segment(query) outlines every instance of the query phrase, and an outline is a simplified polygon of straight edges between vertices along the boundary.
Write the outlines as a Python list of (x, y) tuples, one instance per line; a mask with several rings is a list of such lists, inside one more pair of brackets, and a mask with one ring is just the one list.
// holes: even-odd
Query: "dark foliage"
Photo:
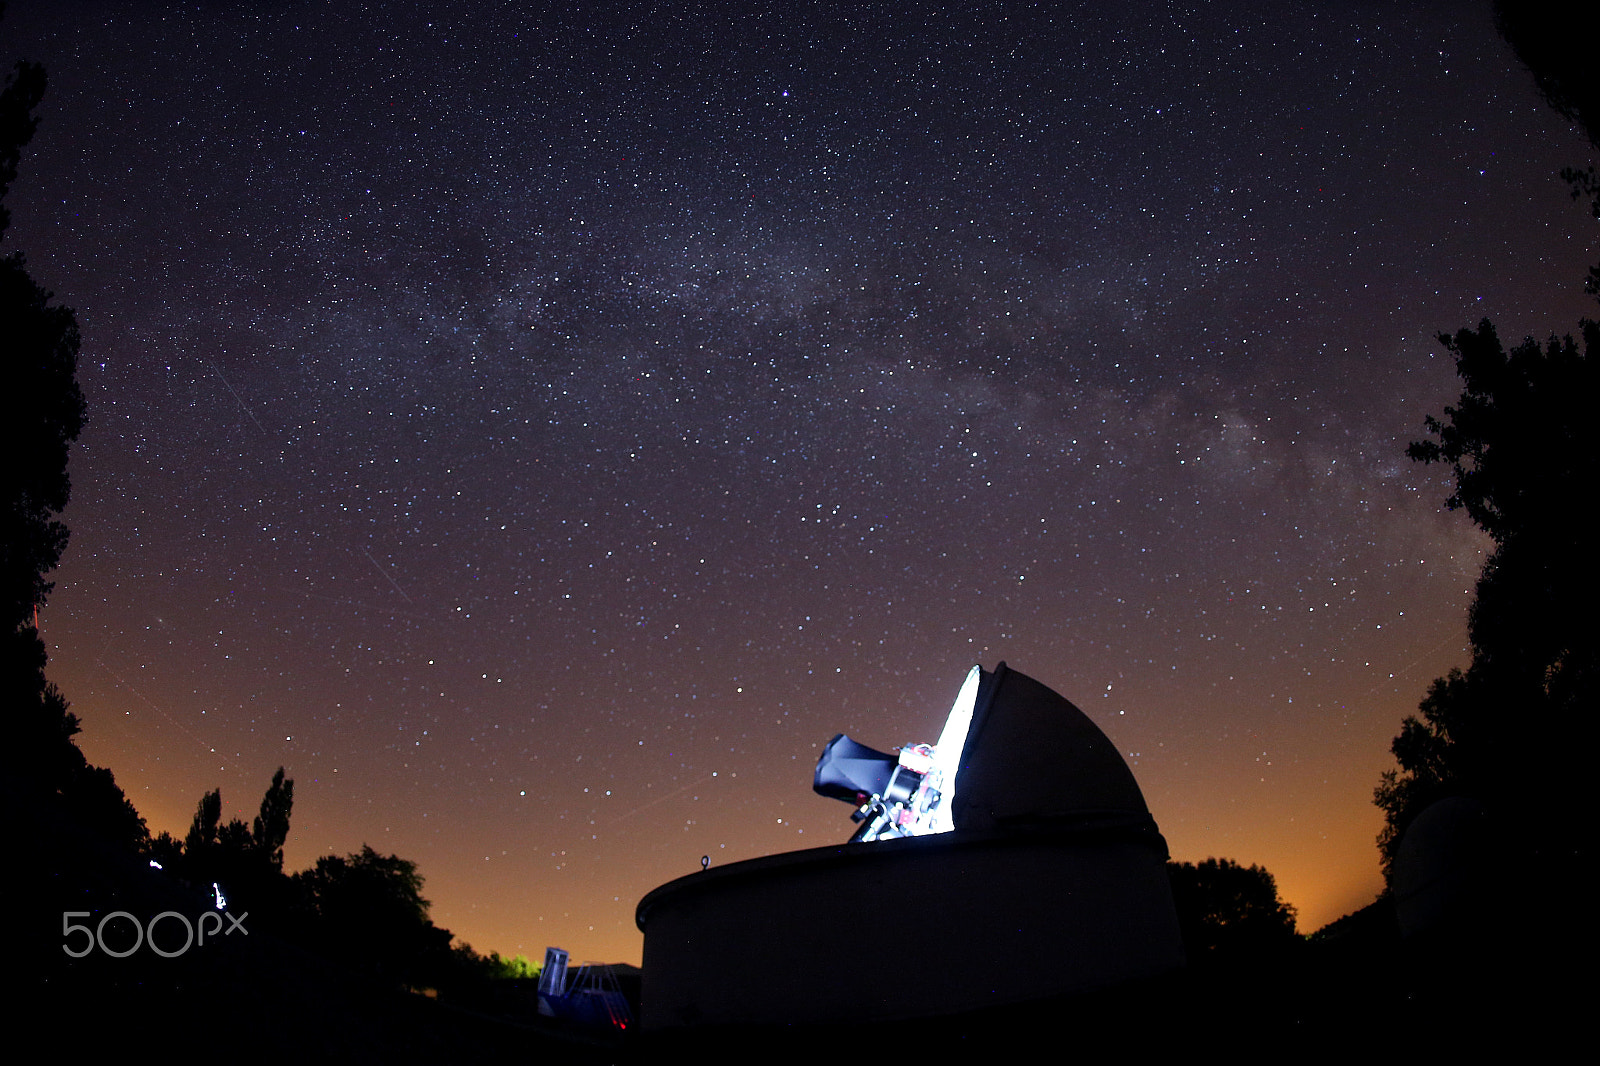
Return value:
[(85, 761), (63, 791), (67, 813), (82, 824), (93, 827), (102, 837), (122, 846), (127, 851), (136, 853), (144, 848), (148, 833), (145, 821), (117, 783), (109, 768), (95, 766)]
[[(0, 394), (0, 502), (0, 632), (6, 639), (0, 653), (8, 704), (26, 694), (36, 699), (43, 694), (44, 648), (32, 631), (35, 610), (51, 589), (43, 576), (56, 566), (67, 541), (67, 530), (57, 517), (68, 501), (67, 448), (83, 429), (84, 401), (76, 383), (77, 325), (71, 309), (49, 306), (50, 296), (28, 274), (20, 252), (0, 258), (0, 366), (5, 385)], [(32, 113), (46, 88), (43, 69), (34, 64), (20, 63), (0, 91), (0, 201), (15, 178), (22, 151), (38, 126)], [(9, 212), (0, 202), (0, 237), (9, 223)], [(69, 734), (76, 731), (76, 719), (64, 726)]]
[(1456, 481), (1446, 506), (1464, 510), (1493, 540), (1469, 616), (1472, 664), (1433, 683), (1417, 717), (1407, 718), (1392, 748), (1400, 769), (1386, 773), (1374, 796), (1387, 818), (1379, 843), (1387, 874), (1402, 832), (1422, 809), (1446, 795), (1468, 795), (1489, 803), (1498, 818), (1523, 826), (1518, 835), (1534, 851), (1566, 848), (1556, 840), (1572, 828), (1562, 823), (1584, 804), (1577, 785), (1588, 775), (1578, 760), (1593, 742), (1597, 659), (1600, 655), (1600, 626), (1592, 608), (1600, 583), (1592, 558), (1593, 533), (1584, 499), (1600, 477), (1600, 457), (1586, 437), (1600, 398), (1600, 324), (1582, 323), (1583, 348), (1568, 336), (1541, 344), (1529, 339), (1507, 354), (1490, 322), (1440, 339), (1456, 358), (1464, 387), (1458, 403), (1426, 423), (1434, 439), (1412, 443), (1407, 452), (1415, 461), (1450, 464)]
[[(46, 87), (46, 75), (41, 65), (19, 61), (0, 95), (0, 201), (4, 199), (17, 175), (23, 149), (31, 140), (39, 122), (32, 112), (42, 98)], [(10, 220), (9, 210), (0, 202), (0, 237), (4, 235)]]
[(1381, 859), (1386, 878), (1398, 847), (1400, 837), (1417, 814), (1436, 801), (1452, 794), (1458, 786), (1456, 735), (1462, 727), (1460, 720), (1468, 715), (1475, 702), (1464, 691), (1468, 683), (1461, 670), (1452, 670), (1447, 677), (1436, 679), (1419, 707), (1422, 717), (1407, 717), (1390, 748), (1401, 769), (1385, 771), (1375, 794), (1375, 803), (1385, 812), (1385, 824), (1378, 838)]
[[(0, 360), (6, 387), (0, 391), (0, 448), (6, 459), (0, 466), (0, 623), (8, 629), (31, 624), (35, 608), (44, 601), (52, 586), (43, 577), (58, 564), (69, 533), (58, 517), (68, 501), (70, 486), (67, 470), (68, 446), (82, 431), (85, 403), (75, 380), (79, 337), (75, 315), (70, 309), (49, 304), (52, 296), (29, 276), (22, 253), (14, 252), (0, 260)], [(45, 88), (44, 73), (37, 65), (20, 64), (0, 94), (0, 197), (15, 177), (18, 159), (37, 122), (30, 116)], [(0, 207), (0, 235), (10, 218)]]
[(445, 990), (470, 999), (484, 995), (488, 982), (504, 975), (498, 957), (481, 958), (466, 945), (452, 946), (452, 933), (432, 925), (429, 902), (422, 895), (423, 879), (413, 862), (391, 855), (383, 855), (366, 846), (357, 854), (322, 856), (312, 868), (291, 876), (283, 873), (283, 851), (289, 832), (295, 784), (280, 766), (262, 799), (258, 816), (248, 825), (238, 818), (224, 821), (221, 790), (208, 791), (200, 800), (183, 842), (163, 833), (148, 844), (144, 852), (164, 869), (199, 890), (221, 892), (229, 910), (249, 913), (252, 926), (296, 942), (319, 956), (388, 985)]
[(434, 987), (447, 982), (458, 960), (451, 951), (452, 933), (434, 926), (429, 918), (430, 903), (421, 895), (423, 880), (414, 863), (392, 855), (383, 855), (364, 845), (360, 852), (344, 856), (324, 856), (310, 869), (294, 877), (307, 920), (304, 930), (312, 935), (315, 949), (374, 975), (420, 987)]
[[(1531, 73), (1538, 89), (1552, 108), (1579, 127), (1593, 146), (1600, 149), (1600, 65), (1594, 58), (1595, 41), (1600, 38), (1600, 6), (1540, 0), (1495, 0), (1494, 11), (1497, 29)], [(1600, 221), (1600, 177), (1593, 166), (1585, 168), (1568, 167), (1561, 172), (1575, 199), (1588, 199), (1595, 218)], [(1600, 296), (1600, 265), (1589, 267), (1585, 287), (1591, 295)]]
[(1280, 899), (1273, 876), (1261, 866), (1243, 867), (1233, 860), (1209, 858), (1199, 863), (1169, 862), (1167, 868), (1182, 935), (1191, 964), (1214, 960), (1234, 960), (1280, 951), (1297, 942), (1294, 908)]
[(1477, 331), (1465, 329), (1438, 339), (1454, 356), (1464, 389), (1456, 407), (1446, 407), (1444, 420), (1428, 417), (1425, 425), (1438, 440), (1413, 442), (1407, 450), (1411, 458), (1426, 463), (1449, 462), (1458, 482), (1446, 506), (1466, 509), (1470, 517), (1501, 546), (1516, 537), (1556, 533), (1554, 520), (1572, 518), (1569, 478), (1575, 473), (1594, 472), (1597, 461), (1583, 434), (1595, 379), (1591, 352), (1600, 339), (1600, 326), (1586, 321), (1582, 328), (1586, 348), (1581, 354), (1572, 338), (1552, 339), (1543, 348), (1530, 338), (1507, 355), (1491, 322), (1484, 320)]
[(261, 812), (251, 825), (235, 818), (223, 823), (221, 790), (210, 791), (201, 798), (182, 845), (165, 834), (150, 844), (149, 852), (163, 867), (202, 889), (216, 884), (233, 907), (251, 911), (266, 925), (281, 924), (292, 909), (292, 885), (282, 872), (283, 848), (288, 835), (294, 783), (280, 766), (261, 803)]
[(68, 502), (70, 482), (67, 472), (68, 447), (83, 429), (85, 404), (75, 378), (79, 338), (73, 311), (50, 304), (51, 295), (29, 277), (21, 252), (0, 258), (0, 366), (4, 366), (5, 388), (0, 391), (0, 445), (6, 458), (0, 469), (0, 605), (5, 623), (13, 627), (32, 624), (34, 609), (43, 603), (53, 586), (44, 576), (58, 565), (69, 533), (58, 517)]
[[(1600, 174), (1594, 166), (1583, 169), (1572, 167), (1565, 168), (1560, 172), (1563, 179), (1569, 185), (1573, 200), (1588, 200), (1593, 218), (1600, 222)], [(1585, 279), (1585, 290), (1588, 294), (1600, 297), (1600, 265), (1589, 266)]]
[(1593, 145), (1600, 148), (1600, 65), (1595, 64), (1595, 41), (1600, 38), (1600, 9), (1591, 4), (1576, 4), (1551, 0), (1495, 0), (1494, 13), (1497, 29), (1529, 71), (1542, 95), (1557, 112), (1580, 126)]
[[(36, 628), (36, 613), (53, 586), (44, 577), (57, 566), (69, 535), (59, 516), (69, 500), (68, 451), (84, 425), (85, 404), (76, 380), (79, 333), (73, 310), (51, 304), (51, 296), (28, 273), (20, 251), (0, 258), (0, 473), (0, 713), (5, 713), (17, 779), (35, 794), (53, 797), (94, 833), (117, 844), (138, 850), (146, 845), (146, 826), (107, 769), (91, 766), (74, 743), (80, 723), (59, 691), (45, 679), (46, 650)], [(33, 113), (47, 88), (44, 70), (35, 63), (18, 63), (0, 91), (0, 202), (16, 177), (23, 152), (38, 126)], [(9, 210), (0, 203), (0, 237), (10, 224)]]
[(251, 836), (253, 847), (269, 865), (280, 872), (283, 864), (283, 851), (289, 830), (289, 823), (292, 810), (294, 781), (285, 778), (284, 767), (279, 767), (261, 804), (260, 812), (253, 823)]
[(184, 852), (192, 857), (216, 844), (221, 814), (221, 789), (206, 793), (200, 801), (184, 841)]

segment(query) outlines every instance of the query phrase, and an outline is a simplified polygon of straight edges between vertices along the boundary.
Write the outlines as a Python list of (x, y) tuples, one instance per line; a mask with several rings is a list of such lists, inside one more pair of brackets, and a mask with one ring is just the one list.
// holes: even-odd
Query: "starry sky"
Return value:
[(638, 962), (637, 899), (698, 866), (844, 840), (849, 809), (809, 791), (816, 753), (837, 730), (880, 748), (934, 739), (969, 666), (1006, 661), (1080, 704), (1126, 755), (1175, 857), (1265, 864), (1309, 931), (1371, 900), (1380, 887), (1371, 796), (1393, 736), (1432, 678), (1465, 661), (1465, 614), (1486, 541), (1443, 508), (1448, 476), (1403, 454), (1459, 387), (1435, 334), (1492, 318), (1507, 338), (1575, 329), (1595, 231), (1556, 173), (1591, 161), (1582, 138), (1542, 102), (1479, 3), (631, 4), (14, 1), (0, 29), (0, 59), (44, 62), (51, 84), (15, 189), (7, 243), (79, 318), (89, 424), (72, 454), (71, 541), (41, 626), (90, 760), (110, 767), (153, 828), (182, 834), (203, 791), (220, 786), (227, 816), (250, 817), (279, 764), (297, 783), (287, 865), (371, 846), (418, 862), (436, 921), (482, 951)]

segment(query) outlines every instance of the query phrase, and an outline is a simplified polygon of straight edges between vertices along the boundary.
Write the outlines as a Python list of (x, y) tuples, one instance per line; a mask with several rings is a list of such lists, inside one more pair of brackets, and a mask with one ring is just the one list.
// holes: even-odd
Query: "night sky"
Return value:
[(969, 666), (1005, 661), (1077, 702), (1126, 754), (1175, 857), (1265, 864), (1309, 931), (1371, 900), (1380, 887), (1373, 793), (1393, 735), (1436, 675), (1466, 662), (1465, 614), (1486, 544), (1463, 515), (1443, 512), (1449, 476), (1403, 455), (1460, 387), (1435, 334), (1493, 318), (1506, 339), (1576, 328), (1595, 229), (1556, 173), (1593, 160), (1494, 33), (1485, 3), (762, 5), (15, 1), (0, 28), (0, 59), (44, 62), (51, 84), (15, 188), (7, 243), (79, 318), (89, 424), (72, 455), (71, 541), (41, 627), (91, 761), (109, 766), (152, 827), (181, 836), (203, 791), (220, 786), (226, 815), (250, 818), (279, 764), (297, 781), (287, 867), (368, 845), (418, 862), (436, 921), (482, 951), (638, 962), (634, 904), (654, 885), (715, 863), (844, 840), (849, 809), (809, 791), (817, 751), (838, 730), (881, 748), (934, 739)]

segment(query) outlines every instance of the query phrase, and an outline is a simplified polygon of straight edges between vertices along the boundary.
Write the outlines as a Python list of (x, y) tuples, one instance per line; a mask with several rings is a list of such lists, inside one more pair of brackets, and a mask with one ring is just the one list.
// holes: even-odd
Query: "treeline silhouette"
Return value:
[[(8, 380), (0, 398), (0, 708), (7, 734), (0, 804), (12, 817), (20, 854), (7, 864), (5, 884), (26, 975), (19, 995), (37, 1021), (64, 1024), (83, 1011), (118, 1011), (132, 1031), (136, 1014), (211, 996), (219, 1018), (236, 1017), (232, 996), (272, 997), (295, 985), (322, 988), (324, 1001), (338, 1002), (346, 978), (309, 978), (322, 960), (377, 987), (441, 990), (469, 1002), (498, 978), (527, 978), (537, 971), (524, 957), (481, 956), (431, 921), (415, 863), (363, 846), (357, 853), (324, 856), (305, 872), (285, 873), (283, 866), (295, 785), (279, 768), (252, 823), (222, 820), (220, 791), (205, 794), (182, 841), (164, 832), (154, 836), (109, 769), (91, 764), (75, 742), (81, 724), (61, 691), (45, 677), (47, 656), (37, 617), (54, 585), (46, 577), (57, 566), (69, 537), (61, 516), (71, 494), (67, 451), (83, 430), (87, 411), (76, 377), (80, 335), (75, 314), (33, 279), (20, 250), (0, 256), (0, 350)], [(119, 911), (127, 915), (110, 928), (119, 935), (166, 912), (169, 929), (193, 922), (208, 907), (243, 917), (237, 937), (168, 961), (148, 950), (112, 956), (94, 939), (86, 952), (63, 932), (80, 914), (78, 935), (106, 933), (96, 922)], [(0, 239), (11, 221), (4, 201), (39, 122), (34, 114), (47, 88), (40, 65), (19, 61), (0, 87)], [(290, 947), (263, 949), (263, 939)], [(294, 1006), (304, 1012), (307, 991)]]
[(303, 872), (285, 874), (283, 864), (294, 798), (294, 783), (280, 766), (263, 796), (259, 813), (250, 825), (239, 819), (221, 822), (221, 790), (208, 791), (200, 800), (188, 831), (181, 841), (164, 832), (148, 840), (141, 851), (165, 871), (193, 888), (210, 891), (230, 910), (248, 912), (256, 924), (372, 978), (414, 988), (467, 994), (487, 980), (526, 977), (535, 972), (525, 958), (504, 959), (496, 952), (483, 957), (430, 920), (430, 902), (422, 895), (423, 879), (415, 863), (368, 847), (347, 855), (324, 855)]
[(1464, 386), (1459, 402), (1426, 424), (1434, 438), (1410, 445), (1413, 460), (1451, 465), (1456, 482), (1446, 506), (1464, 510), (1495, 545), (1478, 580), (1469, 616), (1470, 665), (1433, 682), (1415, 717), (1408, 718), (1391, 748), (1401, 769), (1386, 773), (1375, 797), (1387, 817), (1379, 848), (1392, 885), (1403, 834), (1426, 808), (1448, 797), (1470, 797), (1482, 803), (1495, 833), (1516, 846), (1524, 864), (1567, 866), (1586, 835), (1572, 819), (1587, 806), (1588, 758), (1593, 748), (1600, 645), (1596, 598), (1600, 593), (1600, 571), (1594, 566), (1594, 526), (1578, 511), (1600, 474), (1600, 456), (1583, 438), (1600, 405), (1600, 324), (1582, 322), (1582, 348), (1569, 336), (1540, 344), (1530, 339), (1506, 353), (1489, 321), (1440, 339), (1454, 355)]
[[(1491, 1037), (1556, 1045), (1582, 1009), (1583, 983), (1572, 978), (1571, 964), (1592, 954), (1597, 937), (1587, 916), (1594, 858), (1590, 787), (1600, 696), (1600, 570), (1595, 564), (1592, 500), (1600, 466), (1590, 427), (1600, 409), (1600, 324), (1583, 318), (1577, 333), (1523, 342), (1507, 350), (1491, 321), (1438, 337), (1453, 357), (1463, 388), (1456, 403), (1425, 422), (1429, 436), (1408, 446), (1413, 461), (1448, 466), (1454, 481), (1445, 506), (1462, 511), (1492, 542), (1468, 613), (1469, 665), (1435, 680), (1390, 746), (1398, 767), (1383, 774), (1373, 798), (1385, 817), (1378, 843), (1387, 892), (1381, 902), (1402, 945), (1407, 1000), (1428, 1017), (1427, 1029), (1464, 1051)], [(1579, 127), (1592, 148), (1600, 148), (1600, 65), (1593, 60), (1600, 9), (1534, 0), (1495, 0), (1495, 22), (1552, 108)], [(1600, 220), (1600, 178), (1593, 164), (1562, 170), (1574, 198), (1587, 200)], [(1600, 265), (1589, 269), (1584, 288), (1600, 297)]]
[[(59, 690), (45, 678), (46, 650), (36, 628), (37, 613), (54, 585), (45, 576), (57, 566), (69, 535), (59, 516), (69, 500), (68, 449), (82, 431), (86, 405), (76, 379), (79, 331), (73, 310), (52, 304), (52, 295), (33, 279), (20, 250), (0, 256), (0, 323), (7, 386), (0, 390), (0, 619), (0, 700), (12, 746), (11, 771), (24, 792), (54, 796), (71, 812), (126, 845), (136, 846), (145, 833), (144, 823), (106, 769), (90, 765), (72, 739), (80, 727)], [(45, 70), (35, 63), (19, 62), (0, 89), (0, 239), (7, 233), (11, 214), (3, 202), (18, 172), (21, 154), (38, 126), (33, 113), (46, 91)]]
[(1294, 907), (1280, 899), (1274, 877), (1261, 865), (1242, 866), (1232, 859), (1209, 858), (1197, 863), (1172, 861), (1166, 864), (1176, 911), (1190, 965), (1253, 963), (1269, 960), (1299, 945)]
[[(1584, 318), (1573, 336), (1529, 337), (1508, 351), (1488, 319), (1438, 338), (1453, 357), (1463, 387), (1458, 401), (1424, 423), (1430, 437), (1408, 446), (1413, 461), (1450, 467), (1454, 484), (1445, 506), (1464, 512), (1493, 542), (1476, 587), (1468, 619), (1470, 664), (1432, 682), (1415, 716), (1406, 718), (1391, 748), (1399, 768), (1384, 773), (1374, 798), (1386, 817), (1378, 845), (1385, 877), (1408, 929), (1440, 936), (1507, 922), (1514, 913), (1553, 936), (1551, 899), (1582, 899), (1593, 860), (1589, 788), (1600, 694), (1600, 570), (1595, 564), (1594, 486), (1600, 481), (1600, 455), (1590, 429), (1600, 407), (1600, 324)], [(1600, 8), (1495, 0), (1495, 22), (1552, 108), (1579, 127), (1592, 148), (1600, 148), (1600, 68), (1593, 55)], [(1588, 199), (1600, 220), (1600, 178), (1592, 165), (1562, 171), (1575, 198)], [(1586, 289), (1600, 296), (1600, 266), (1590, 269)]]

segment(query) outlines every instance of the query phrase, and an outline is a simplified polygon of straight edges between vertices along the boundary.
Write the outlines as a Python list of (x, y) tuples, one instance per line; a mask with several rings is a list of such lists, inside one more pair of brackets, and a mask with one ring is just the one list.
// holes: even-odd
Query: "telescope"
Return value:
[(824, 746), (814, 773), (813, 788), (817, 794), (846, 801), (856, 807), (851, 818), (859, 824), (849, 842), (865, 842), (898, 837), (931, 835), (952, 831), (956, 779), (972, 721), (983, 671), (975, 665), (968, 674), (935, 744), (911, 743), (891, 754), (868, 747), (840, 732)]

